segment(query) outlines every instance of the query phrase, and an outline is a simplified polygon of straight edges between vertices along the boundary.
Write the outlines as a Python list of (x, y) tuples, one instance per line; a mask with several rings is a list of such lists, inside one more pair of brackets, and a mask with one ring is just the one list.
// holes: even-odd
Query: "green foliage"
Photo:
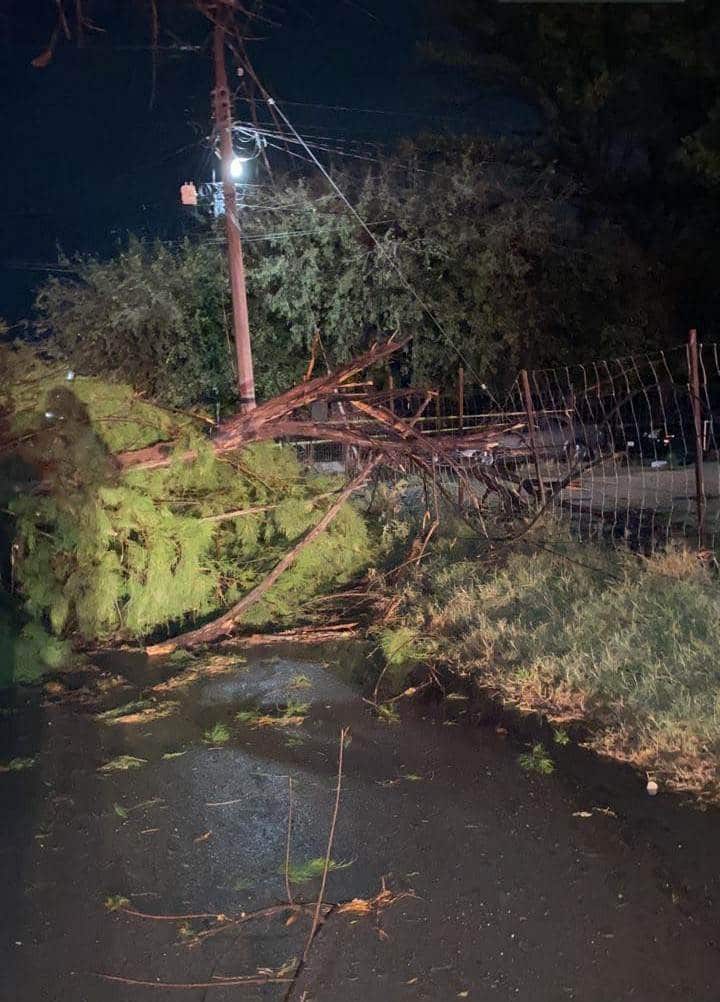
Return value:
[(228, 286), (221, 248), (211, 243), (199, 245), (186, 241), (176, 247), (159, 242), (147, 243), (132, 237), (127, 247), (106, 263), (90, 257), (79, 257), (70, 262), (77, 276), (73, 280), (51, 277), (39, 291), (36, 304), (39, 332), (52, 335), (48, 343), (54, 352), (88, 374), (118, 376), (145, 393), (174, 406), (232, 400), (234, 396), (230, 346), (226, 326)]
[(377, 713), (380, 721), (387, 724), (399, 724), (400, 720), (399, 712), (395, 703), (390, 702), (377, 704)]
[(129, 755), (121, 755), (109, 761), (98, 769), (102, 772), (131, 771), (143, 768), (147, 763), (148, 760)]
[(423, 655), (423, 650), (419, 643), (417, 633), (414, 629), (404, 626), (393, 628), (385, 628), (380, 635), (380, 645), (386, 661), (391, 667), (404, 667), (421, 659)]
[(33, 757), (15, 757), (5, 764), (0, 764), (0, 772), (16, 772), (25, 771), (35, 766), (37, 760)]
[[(289, 865), (287, 872), (290, 882), (295, 884), (306, 883), (314, 879), (322, 876), (325, 866), (325, 857), (318, 857), (301, 863)], [(348, 868), (352, 865), (352, 861), (336, 861), (330, 858), (328, 867), (328, 871), (332, 872)], [(284, 866), (281, 872), (285, 872)]]
[(542, 744), (538, 743), (532, 747), (531, 753), (523, 753), (518, 756), (518, 764), (526, 771), (531, 772), (535, 772), (541, 775), (549, 775), (553, 773), (555, 767), (553, 761), (547, 754)]
[(152, 700), (143, 699), (135, 700), (95, 715), (95, 719), (104, 722), (112, 722), (130, 714), (147, 709), (153, 705)]
[(18, 616), (13, 614), (8, 606), (0, 605), (0, 688), (16, 683), (29, 684), (39, 682), (43, 675), (63, 667), (68, 660), (70, 653), (69, 644), (49, 634), (40, 623), (30, 621), (23, 625)]
[[(269, 443), (249, 447), (241, 456), (218, 460), (193, 422), (136, 399), (126, 387), (93, 379), (66, 380), (64, 372), (21, 350), (6, 352), (17, 373), (17, 382), (4, 405), (12, 420), (23, 424), (19, 453), (37, 481), (43, 475), (43, 494), (9, 486), (8, 528), (17, 543), (16, 578), (24, 597), (24, 613), (32, 619), (27, 638), (40, 645), (43, 663), (55, 665), (60, 654), (38, 625), (45, 624), (56, 637), (77, 636), (91, 642), (119, 637), (140, 637), (171, 630), (225, 608), (261, 580), (292, 543), (320, 518), (330, 500), (316, 501), (318, 493), (328, 493), (328, 479), (303, 475), (292, 450)], [(348, 504), (329, 529), (308, 548), (248, 616), (248, 624), (289, 622), (297, 616), (301, 603), (326, 588), (348, 580), (368, 564), (372, 550), (363, 518)], [(117, 474), (111, 457), (114, 449), (139, 447), (169, 438), (177, 439), (177, 459), (166, 468)], [(260, 506), (269, 510), (216, 521), (211, 517)], [(180, 458), (190, 447), (198, 456), (193, 463)], [(27, 362), (27, 378), (22, 378), (22, 361)], [(51, 412), (47, 401), (55, 393)]]
[[(365, 347), (374, 333), (391, 330), (414, 333), (414, 340), (397, 376), (419, 382), (443, 383), (454, 380), (460, 352), (474, 370), (498, 386), (521, 366), (567, 361), (568, 348), (579, 357), (606, 355), (655, 335), (667, 322), (660, 309), (660, 288), (654, 267), (620, 228), (581, 210), (578, 188), (552, 164), (548, 166), (497, 144), (464, 141), (461, 147), (436, 138), (431, 151), (409, 145), (364, 174), (345, 172), (338, 180), (374, 233), (378, 247), (331, 195), (300, 180), (273, 195), (283, 223), (280, 234), (249, 245), (248, 277), (259, 371), (266, 390), (284, 388), (301, 376), (314, 333), (319, 330), (330, 359), (343, 362)], [(408, 287), (408, 282), (432, 308), (444, 331), (440, 332)], [(247, 226), (251, 236), (255, 219), (267, 213), (249, 214)]]
[[(257, 383), (261, 395), (268, 396), (297, 382), (303, 375), (316, 331), (331, 364), (347, 361), (380, 333), (396, 330), (414, 334), (413, 346), (394, 364), (396, 381), (451, 383), (461, 360), (498, 389), (519, 367), (567, 362), (568, 351), (582, 359), (617, 353), (670, 329), (659, 270), (627, 235), (584, 202), (578, 186), (554, 164), (499, 143), (436, 138), (414, 146), (407, 144), (369, 170), (341, 172), (337, 180), (372, 230), (376, 245), (326, 186), (295, 179), (279, 183), (270, 209), (259, 194), (248, 193), (246, 265)], [(134, 239), (110, 261), (76, 259), (77, 279), (51, 277), (37, 296), (38, 327), (48, 351), (89, 374), (121, 377), (149, 397), (177, 406), (214, 404), (214, 386), (223, 405), (234, 400), (232, 360), (225, 324), (231, 313), (221, 248), (207, 240), (173, 247)], [(415, 293), (432, 308), (442, 330), (430, 318)]]
[(131, 902), (127, 897), (117, 894), (108, 896), (105, 900), (104, 903), (105, 908), (110, 911), (120, 911), (131, 907)]
[(218, 722), (204, 732), (203, 739), (205, 743), (213, 745), (219, 745), (228, 743), (231, 737), (229, 729), (225, 723)]

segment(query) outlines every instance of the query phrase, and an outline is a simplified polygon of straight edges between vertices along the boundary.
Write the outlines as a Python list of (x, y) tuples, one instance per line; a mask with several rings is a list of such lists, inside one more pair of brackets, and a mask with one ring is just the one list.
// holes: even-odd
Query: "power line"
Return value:
[[(363, 218), (297, 131), (285, 114), (272, 97), (262, 88), (266, 100), (269, 106), (277, 111), (286, 126), (304, 148), (315, 165), (319, 169), (381, 253), (385, 253), (385, 249)], [(391, 266), (397, 273), (403, 284), (457, 354), (471, 373), (481, 382), (481, 378), (463, 352), (459, 349), (441, 323), (428, 305), (405, 276), (396, 261), (391, 257), (386, 257)]]
[(423, 111), (414, 111), (406, 109), (401, 110), (335, 105), (330, 105), (318, 103), (283, 100), (283, 105), (312, 108), (361, 114), (373, 114), (383, 116), (399, 116), (423, 118), (438, 120), (462, 120), (473, 119), (478, 120), (478, 116), (471, 113), (450, 115), (446, 114), (430, 113)]

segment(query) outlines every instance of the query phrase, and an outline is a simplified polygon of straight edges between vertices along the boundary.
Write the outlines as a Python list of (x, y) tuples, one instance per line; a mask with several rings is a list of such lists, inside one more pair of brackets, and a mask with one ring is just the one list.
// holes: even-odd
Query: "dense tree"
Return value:
[(66, 359), (84, 373), (122, 377), (142, 392), (176, 407), (230, 399), (233, 395), (233, 378), (226, 322), (226, 307), (229, 291), (218, 245), (186, 241), (176, 246), (133, 239), (109, 262), (83, 256), (67, 263), (76, 270), (73, 279), (52, 277), (39, 289), (36, 303), (38, 332), (46, 338), (46, 347), (54, 354)]
[(319, 330), (331, 357), (342, 361), (360, 348), (374, 331), (396, 329), (415, 335), (405, 374), (415, 382), (453, 382), (457, 365), (463, 363), (476, 378), (501, 387), (521, 367), (606, 355), (655, 341), (671, 327), (662, 311), (659, 272), (620, 229), (590, 212), (579, 190), (552, 166), (535, 163), (500, 146), (467, 142), (459, 152), (451, 147), (429, 154), (412, 147), (361, 176), (343, 175), (340, 182), (372, 230), (374, 242), (338, 199), (297, 184), (273, 195), (278, 223), (257, 222), (263, 214), (250, 212), (250, 275), (254, 309), (254, 336), (262, 357), (285, 359), (290, 346), (301, 365), (315, 330)]
[[(340, 184), (368, 225), (369, 233), (322, 182), (295, 181), (279, 185), (272, 195), (248, 195), (242, 223), (245, 235), (252, 332), (259, 387), (266, 396), (301, 378), (317, 331), (330, 363), (346, 361), (379, 333), (395, 330), (416, 335), (396, 377), (407, 382), (453, 383), (459, 363), (465, 365), (469, 377), (501, 389), (520, 367), (553, 364), (575, 358), (602, 357), (657, 341), (670, 328), (662, 308), (659, 272), (622, 231), (591, 212), (579, 191), (553, 167), (534, 163), (502, 147), (476, 143), (429, 152), (410, 147), (366, 171), (339, 175)], [(216, 386), (226, 404), (232, 397), (231, 353), (227, 341), (227, 285), (220, 247), (206, 236), (197, 243), (186, 241), (177, 248), (134, 241), (112, 261), (77, 260), (77, 280), (52, 278), (38, 293), (39, 331), (51, 336), (47, 345), (86, 372), (120, 375), (148, 394), (177, 405), (210, 400)]]
[(720, 184), (720, 68), (716, 56), (720, 42), (720, 8), (710, 0), (688, 0), (682, 3), (618, 4), (490, 4), (483, 0), (454, 0), (442, 4), (441, 16), (447, 29), (438, 32), (428, 52), (435, 60), (458, 67), (467, 75), (463, 92), (470, 103), (478, 93), (499, 87), (526, 100), (537, 110), (539, 126), (533, 146), (557, 161), (652, 253), (664, 261), (685, 323), (702, 327), (706, 337), (718, 337), (720, 306), (715, 275), (720, 264), (720, 249), (716, 242), (718, 196)]
[(709, 0), (638, 5), (596, 4), (519, 6), (490, 4), (482, 0), (451, 0), (443, 9), (456, 34), (447, 34), (433, 55), (469, 69), (475, 78), (511, 87), (531, 100), (542, 114), (546, 131), (596, 181), (639, 175), (658, 181), (677, 180), (678, 165), (688, 167), (711, 183), (720, 183), (720, 70), (716, 57), (720, 36), (720, 10)]

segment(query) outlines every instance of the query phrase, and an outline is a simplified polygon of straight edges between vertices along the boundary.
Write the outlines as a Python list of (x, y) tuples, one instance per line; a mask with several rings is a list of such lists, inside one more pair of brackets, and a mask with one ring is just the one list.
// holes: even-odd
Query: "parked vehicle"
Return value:
[[(605, 445), (606, 437), (603, 429), (563, 414), (538, 413), (535, 418), (535, 450), (540, 461), (562, 462), (566, 464), (592, 462), (600, 455)], [(471, 448), (460, 450), (460, 456), (487, 465), (503, 464), (509, 467), (518, 465), (534, 458), (529, 430), (525, 428), (519, 431), (502, 432), (493, 440), (475, 449)]]

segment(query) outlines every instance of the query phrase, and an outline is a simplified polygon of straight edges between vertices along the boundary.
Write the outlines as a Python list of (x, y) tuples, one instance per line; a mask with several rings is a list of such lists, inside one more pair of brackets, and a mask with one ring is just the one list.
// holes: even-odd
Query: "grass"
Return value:
[(501, 560), (436, 560), (426, 574), (423, 593), (416, 588), (406, 598), (404, 616), (416, 627), (421, 615), (423, 635), (432, 642), (433, 657), (499, 694), (506, 702), (529, 713), (541, 713), (555, 725), (555, 744), (567, 743), (566, 724), (581, 722), (589, 733), (587, 743), (601, 753), (631, 763), (677, 789), (690, 790), (708, 799), (720, 800), (720, 604), (720, 591), (716, 577), (692, 552), (675, 549), (648, 559), (624, 551), (554, 539), (551, 552), (533, 546), (526, 538)]

